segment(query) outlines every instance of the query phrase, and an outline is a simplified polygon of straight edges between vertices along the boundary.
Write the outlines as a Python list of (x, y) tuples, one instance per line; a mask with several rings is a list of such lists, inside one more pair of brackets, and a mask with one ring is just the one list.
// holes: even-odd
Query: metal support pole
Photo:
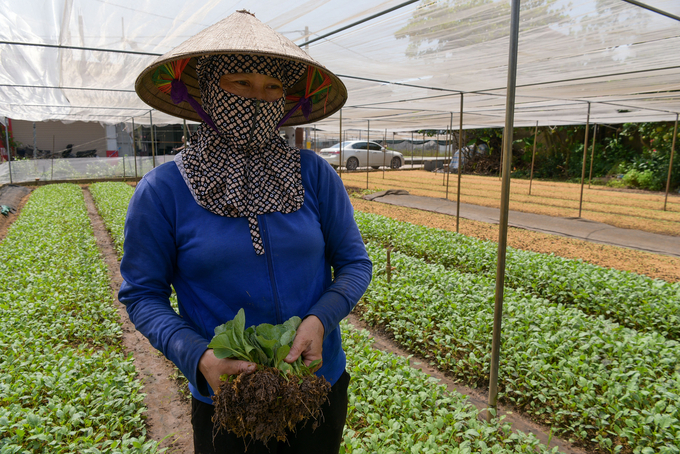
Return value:
[(489, 399), (486, 419), (490, 422), (493, 416), (491, 410), (496, 414), (498, 393), (498, 379), (500, 352), (502, 319), (502, 309), (504, 285), (508, 222), (510, 185), (510, 168), (512, 148), (515, 101), (517, 62), (519, 28), (520, 0), (512, 0), (511, 5), (510, 40), (505, 125), (505, 133), (503, 139), (503, 147), (504, 163), (501, 199), (498, 256), (496, 279), (493, 335), (492, 342), (490, 370)]
[(132, 135), (133, 153), (135, 168), (135, 178), (138, 178), (137, 162), (137, 158), (135, 140), (135, 129), (134, 118), (132, 118)]
[(582, 207), (584, 186), (584, 182), (586, 161), (589, 130), (589, 121), (591, 106), (589, 101), (588, 103), (587, 120), (586, 125), (584, 145), (584, 149), (582, 165), (581, 186), (579, 205), (579, 211), (578, 216), (580, 219), (582, 212)]
[(188, 142), (188, 137), (186, 121), (184, 118), (183, 123), (183, 135), (184, 139), (183, 144), (182, 144), (184, 148), (183, 149), (187, 146)]
[(370, 170), (369, 162), (370, 156), (369, 156), (370, 134), (370, 120), (367, 120), (367, 142), (366, 151), (367, 155), (366, 168), (366, 189), (368, 189), (369, 185), (369, 168)]
[(338, 166), (339, 176), (342, 177), (342, 171), (343, 157), (342, 148), (343, 142), (342, 121), (342, 109), (340, 109), (339, 118), (339, 130), (340, 136), (339, 153), (339, 161)]
[(339, 120), (339, 140), (340, 138), (339, 147), (339, 155), (338, 170), (340, 178), (342, 177), (343, 154), (343, 150), (342, 148), (343, 142), (342, 119), (342, 109), (340, 109)]
[(458, 171), (457, 192), (456, 228), (456, 232), (459, 233), (459, 220), (460, 218), (459, 213), (460, 209), (461, 187), (461, 172), (463, 160), (463, 152), (462, 148), (464, 143), (463, 120), (463, 108), (464, 96), (461, 92), (460, 118), (459, 133), (459, 147), (458, 154), (459, 152), (457, 171)]
[(442, 185), (445, 186), (446, 182), (446, 175), (450, 169), (449, 170), (447, 165), (447, 171), (444, 171), (444, 167), (446, 163), (446, 160), (450, 151), (451, 137), (451, 131), (449, 127), (446, 131), (446, 138), (445, 140), (446, 142), (444, 155), (442, 167), (443, 173)]
[(450, 135), (450, 157), (449, 161), (448, 170), (446, 173), (446, 200), (448, 200), (449, 186), (450, 177), (451, 169), (451, 165), (454, 152), (453, 151), (453, 133), (452, 124), (453, 118), (453, 114), (451, 111), (450, 116), (450, 123), (449, 127)]
[(412, 171), (414, 167), (414, 135), (412, 130), (411, 136), (411, 140), (412, 156)]
[(387, 134), (387, 129), (385, 129), (384, 138), (384, 146), (385, 150), (383, 152), (383, 181), (385, 177), (385, 165), (386, 167), (385, 159), (386, 161), (387, 144), (386, 140)]
[(154, 169), (156, 166), (156, 161), (155, 156), (156, 158), (155, 141), (155, 137), (152, 118), (152, 111), (149, 112), (150, 118), (150, 133), (152, 149), (152, 165)]
[(673, 163), (674, 154), (676, 141), (677, 137), (678, 123), (678, 114), (676, 114), (676, 117), (674, 129), (674, 133), (672, 143), (671, 154), (670, 158), (668, 175), (667, 180), (666, 190), (664, 202), (664, 211), (666, 211), (667, 201), (669, 191), (670, 187)]
[(538, 124), (538, 120), (536, 123), (534, 138), (532, 157), (531, 169), (530, 174), (530, 178), (529, 195), (531, 195), (532, 184), (534, 168), (536, 149), (537, 142)]
[(126, 175), (125, 162), (125, 154), (122, 155), (123, 165), (123, 179), (125, 180)]
[(55, 141), (55, 135), (53, 135), (53, 146), (51, 156), (51, 176), (50, 180), (53, 180), (53, 175), (54, 165), (53, 167), (54, 161), (54, 155), (56, 150)]
[(8, 156), (8, 165), (10, 184), (14, 183), (13, 182), (12, 178), (11, 157), (11, 152), (9, 138), (9, 120), (6, 116), (4, 125), (5, 127), (6, 144)]
[(434, 167), (435, 175), (438, 167), (439, 145), (439, 134), (438, 130), (435, 137), (436, 139), (436, 151), (435, 156)]
[(589, 181), (588, 179), (589, 185), (589, 190), (591, 186), (592, 172), (593, 168), (594, 154), (596, 139), (597, 128), (597, 124), (594, 125), (593, 139), (591, 151), (590, 167), (589, 174)]

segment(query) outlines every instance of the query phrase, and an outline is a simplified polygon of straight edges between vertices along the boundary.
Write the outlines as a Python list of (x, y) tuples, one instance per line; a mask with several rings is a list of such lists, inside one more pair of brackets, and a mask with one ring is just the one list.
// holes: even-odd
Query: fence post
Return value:
[(132, 118), (132, 135), (133, 153), (135, 168), (135, 178), (138, 178), (137, 161), (136, 149), (135, 138), (135, 129), (134, 118)]

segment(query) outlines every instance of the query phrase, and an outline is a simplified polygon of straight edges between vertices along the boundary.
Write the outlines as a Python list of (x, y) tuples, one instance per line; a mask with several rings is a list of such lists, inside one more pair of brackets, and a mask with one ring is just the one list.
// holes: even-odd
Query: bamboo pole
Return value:
[(587, 120), (586, 125), (584, 145), (584, 151), (582, 164), (581, 187), (579, 205), (579, 211), (578, 216), (580, 219), (582, 212), (583, 195), (584, 187), (584, 182), (586, 161), (589, 130), (589, 121), (591, 106), (590, 102), (588, 102)]
[(490, 422), (494, 415), (491, 413), (497, 413), (498, 386), (498, 378), (500, 354), (502, 319), (502, 311), (507, 241), (510, 185), (510, 169), (513, 133), (516, 81), (518, 44), (520, 7), (520, 0), (512, 0), (511, 7), (510, 40), (505, 125), (505, 133), (503, 139), (504, 166), (501, 199), (498, 255), (495, 294), (494, 320), (491, 355), (488, 410), (486, 419)]
[(666, 190), (664, 202), (664, 212), (667, 208), (667, 200), (670, 187), (672, 171), (673, 161), (676, 141), (677, 137), (678, 123), (678, 114), (676, 114), (676, 117), (674, 129), (674, 133), (672, 141), (671, 155), (670, 158), (668, 175), (667, 180)]
[(460, 118), (459, 131), (459, 141), (458, 160), (457, 171), (458, 175), (457, 188), (457, 199), (456, 222), (456, 232), (459, 233), (459, 223), (460, 217), (459, 213), (460, 209), (461, 187), (461, 171), (463, 159), (462, 158), (463, 151), (462, 150), (464, 142), (463, 121), (463, 108), (464, 96), (462, 92), (461, 93)]
[(588, 187), (590, 190), (591, 186), (592, 172), (593, 168), (594, 154), (596, 139), (597, 128), (597, 124), (594, 125), (593, 139), (591, 151), (590, 168), (589, 173), (589, 177), (588, 181), (589, 183)]
[(532, 159), (530, 175), (529, 195), (531, 195), (532, 184), (534, 169), (535, 158), (537, 141), (538, 127), (538, 120), (536, 123), (534, 138), (533, 150), (532, 155)]

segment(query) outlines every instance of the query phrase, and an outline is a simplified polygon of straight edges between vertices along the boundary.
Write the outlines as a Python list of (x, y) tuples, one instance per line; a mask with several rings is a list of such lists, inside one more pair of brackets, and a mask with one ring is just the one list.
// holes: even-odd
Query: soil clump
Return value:
[(212, 421), (222, 430), (227, 430), (244, 439), (250, 438), (266, 444), (271, 438), (285, 442), (288, 433), (293, 432), (299, 423), (305, 424), (313, 420), (313, 430), (317, 427), (322, 416), (320, 407), (327, 401), (331, 386), (329, 382), (312, 374), (301, 378), (289, 375), (285, 376), (275, 368), (261, 367), (253, 373), (244, 373), (222, 383), (214, 399), (215, 413)]

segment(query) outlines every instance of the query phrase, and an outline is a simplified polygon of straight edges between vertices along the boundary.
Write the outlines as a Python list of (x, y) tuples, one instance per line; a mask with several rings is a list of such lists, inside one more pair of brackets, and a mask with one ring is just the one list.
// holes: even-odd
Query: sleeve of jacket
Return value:
[(372, 277), (372, 263), (369, 258), (359, 230), (355, 221), (353, 207), (341, 179), (329, 165), (321, 159), (317, 159), (317, 193), (321, 226), (326, 244), (326, 256), (333, 269), (334, 275), (333, 283), (310, 310), (307, 315), (316, 315), (321, 321), (325, 330), (324, 337), (328, 336), (351, 311), (365, 292)]
[(138, 184), (129, 206), (124, 229), (124, 252), (120, 269), (124, 281), (119, 292), (119, 300), (125, 305), (130, 318), (137, 330), (149, 339), (150, 343), (176, 365), (192, 384), (204, 395), (208, 395), (207, 383), (198, 369), (198, 363), (209, 342), (204, 338), (170, 306), (171, 285), (176, 261), (176, 248), (174, 231), (175, 209), (173, 204), (167, 201), (164, 205), (145, 177)]

